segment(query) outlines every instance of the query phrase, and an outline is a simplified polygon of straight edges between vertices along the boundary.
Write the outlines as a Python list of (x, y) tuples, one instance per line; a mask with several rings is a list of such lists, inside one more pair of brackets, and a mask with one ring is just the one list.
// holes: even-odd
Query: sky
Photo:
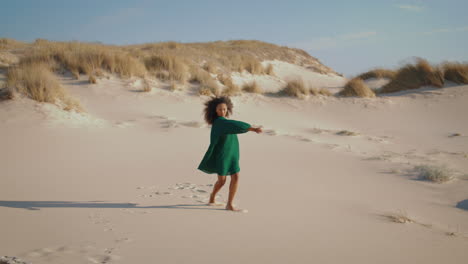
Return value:
[(0, 38), (10, 38), (31, 43), (38, 38), (56, 41), (79, 41), (121, 45), (168, 41), (189, 42), (203, 42), (242, 39), (263, 41), (279, 45), (303, 49), (326, 65), (349, 77), (377, 67), (396, 68), (411, 61), (415, 57), (422, 57), (433, 63), (448, 61), (468, 62), (468, 1), (464, 0), (360, 0), (330, 0), (326, 1), (274, 0), (168, 0), (164, 1), (154, 0), (79, 0), (0, 0)]

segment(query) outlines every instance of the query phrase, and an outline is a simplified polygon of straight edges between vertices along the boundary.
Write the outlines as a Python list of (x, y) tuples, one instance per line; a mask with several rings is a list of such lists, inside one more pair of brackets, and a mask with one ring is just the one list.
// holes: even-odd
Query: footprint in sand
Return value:
[(28, 262), (18, 257), (10, 256), (1, 256), (0, 259), (0, 264), (33, 264), (30, 262)]
[(126, 237), (122, 237), (124, 238), (121, 238), (114, 240), (116, 243), (129, 243), (134, 241), (133, 239)]
[(179, 121), (175, 120), (163, 115), (154, 115), (147, 118), (156, 118), (161, 120), (159, 121), (163, 128), (176, 128), (182, 126), (192, 128), (199, 128), (206, 127), (206, 124), (202, 122), (194, 121)]
[(167, 120), (160, 122), (161, 123), (163, 128), (174, 128), (179, 127), (179, 126), (175, 120)]
[(118, 121), (114, 123), (116, 127), (120, 128), (124, 128), (131, 127), (135, 125), (133, 121), (127, 122), (129, 121)]
[[(168, 195), (175, 195), (181, 198), (187, 199), (191, 199), (196, 202), (201, 203), (208, 204), (209, 198), (213, 184), (196, 184), (188, 182), (182, 183), (177, 183), (172, 186), (166, 187), (174, 192), (169, 192), (157, 191), (150, 194), (143, 194), (140, 196), (147, 197), (154, 197)], [(123, 209), (125, 212), (134, 214), (135, 212), (131, 210), (127, 210)], [(217, 200), (221, 200), (222, 196), (218, 194), (216, 197)], [(136, 188), (139, 189), (145, 189), (144, 185)], [(138, 212), (141, 213), (145, 213), (145, 212)], [(146, 212), (147, 214), (151, 212)]]
[(105, 227), (104, 228), (103, 230), (106, 232), (111, 231), (113, 231), (113, 228), (110, 221), (108, 219), (104, 218), (98, 213), (92, 213), (87, 217), (91, 219), (94, 224), (101, 224)]
[(195, 121), (188, 121), (186, 122), (180, 122), (180, 124), (187, 127), (196, 128), (201, 128), (207, 126), (204, 123)]
[(1, 263), (16, 263), (20, 264), (33, 263), (68, 263), (72, 261), (75, 263), (82, 263), (84, 259), (91, 263), (107, 263), (121, 259), (121, 257), (112, 253), (115, 249), (114, 247), (106, 248), (102, 251), (92, 245), (86, 244), (87, 245), (73, 246), (75, 247), (70, 246), (46, 247), (37, 249), (20, 254), (21, 258), (30, 260), (33, 262), (20, 262), (18, 257), (15, 262), (0, 262)]
[(312, 129), (307, 129), (308, 132), (312, 134), (321, 134), (325, 132), (325, 131), (319, 128), (310, 128)]
[(110, 263), (108, 262), (115, 261), (121, 259), (121, 257), (116, 255), (106, 254), (95, 254), (97, 255), (89, 256), (88, 255), (87, 260), (92, 263), (101, 264)]
[(312, 142), (314, 141), (308, 138), (300, 135), (288, 134), (284, 135), (290, 137), (291, 137), (300, 141), (307, 142)]

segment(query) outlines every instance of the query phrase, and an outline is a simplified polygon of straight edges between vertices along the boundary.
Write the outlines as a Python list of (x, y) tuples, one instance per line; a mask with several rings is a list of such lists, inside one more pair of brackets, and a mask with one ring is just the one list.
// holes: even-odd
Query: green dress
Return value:
[(250, 124), (244, 122), (233, 120), (229, 120), (224, 117), (218, 116), (214, 121), (211, 128), (210, 140), (210, 144), (201, 162), (198, 167), (198, 169), (206, 173), (211, 174), (216, 173), (223, 176), (235, 174), (240, 171), (239, 162), (239, 144), (237, 134), (246, 133), (251, 126)]

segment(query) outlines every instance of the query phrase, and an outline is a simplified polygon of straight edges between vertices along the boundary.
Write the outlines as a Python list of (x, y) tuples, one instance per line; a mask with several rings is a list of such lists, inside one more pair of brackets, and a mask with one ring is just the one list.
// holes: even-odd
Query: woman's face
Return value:
[(216, 110), (217, 115), (222, 117), (226, 117), (227, 113), (227, 105), (225, 103), (221, 103), (217, 105)]

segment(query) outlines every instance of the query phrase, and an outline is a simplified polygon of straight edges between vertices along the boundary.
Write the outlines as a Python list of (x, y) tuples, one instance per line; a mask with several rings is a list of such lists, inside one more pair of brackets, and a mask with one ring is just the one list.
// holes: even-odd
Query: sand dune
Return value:
[[(0, 103), (2, 182), (0, 186), (1, 233), (8, 238), (0, 242), (1, 254), (20, 257), (33, 263), (219, 263), (409, 263), (465, 263), (468, 256), (468, 175), (468, 124), (466, 120), (468, 86), (454, 86), (441, 89), (424, 88), (370, 99), (311, 96), (304, 100), (249, 94), (233, 97), (234, 115), (230, 118), (264, 126), (264, 134), (247, 133), (239, 136), (241, 152), (241, 178), (236, 203), (249, 213), (235, 214), (217, 206), (205, 206), (216, 178), (195, 170), (209, 143), (210, 127), (203, 123), (202, 106), (206, 97), (191, 96), (190, 90), (173, 92), (157, 87), (148, 93), (138, 92), (138, 79), (103, 78), (93, 85), (65, 76), (60, 81), (83, 105), (88, 113), (65, 112), (58, 107), (22, 98)], [(446, 164), (453, 172), (454, 180), (441, 184), (419, 180), (412, 168), (420, 164), (437, 165)], [(219, 202), (227, 202), (227, 186), (217, 196)], [(330, 75), (322, 80), (324, 84), (339, 85)]]

